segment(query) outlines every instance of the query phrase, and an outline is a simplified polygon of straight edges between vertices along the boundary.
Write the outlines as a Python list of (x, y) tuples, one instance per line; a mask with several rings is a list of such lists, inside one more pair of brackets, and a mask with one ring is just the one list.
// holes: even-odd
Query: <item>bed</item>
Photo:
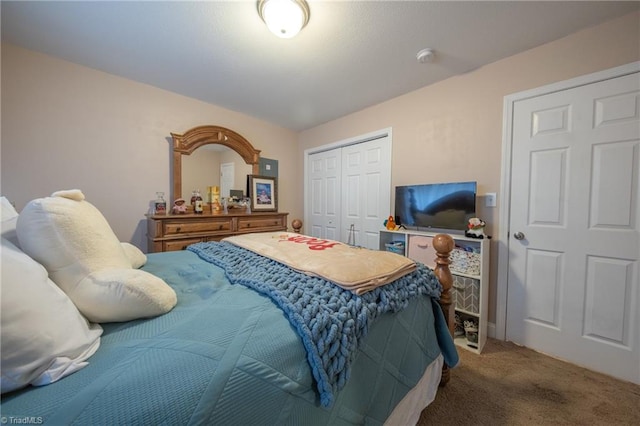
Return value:
[[(315, 331), (304, 334), (294, 316), (310, 316), (304, 309), (304, 297), (283, 303), (278, 302), (278, 295), (263, 285), (272, 278), (298, 283), (308, 279), (318, 283), (324, 278), (306, 274), (226, 241), (195, 244), (184, 251), (149, 254), (141, 270), (164, 280), (177, 294), (177, 304), (169, 312), (154, 317), (100, 324), (103, 330), (99, 347), (88, 360), (89, 365), (47, 386), (32, 386), (2, 394), (2, 417), (15, 422), (60, 425), (79, 424), (176, 425), (180, 424), (265, 425), (415, 424), (421, 411), (434, 397), (439, 384), (448, 379), (446, 364), (453, 366), (458, 362), (448, 322), (451, 278), (448, 268), (448, 252), (453, 246), (450, 237), (443, 235), (436, 238), (438, 257), (435, 272), (419, 264), (416, 270), (390, 283), (358, 296), (351, 291), (339, 289), (340, 297), (370, 308), (364, 325), (342, 317), (341, 327), (361, 329), (355, 337), (328, 338), (335, 324), (326, 327), (325, 340), (332, 347), (321, 347), (308, 341)], [(436, 295), (423, 290), (426, 281), (435, 281)], [(352, 355), (345, 351), (347, 347), (358, 347)], [(338, 316), (346, 313), (337, 305)], [(264, 267), (267, 272), (261, 275), (257, 271)], [(440, 295), (441, 281), (446, 290)], [(229, 257), (229, 262), (216, 260)]]

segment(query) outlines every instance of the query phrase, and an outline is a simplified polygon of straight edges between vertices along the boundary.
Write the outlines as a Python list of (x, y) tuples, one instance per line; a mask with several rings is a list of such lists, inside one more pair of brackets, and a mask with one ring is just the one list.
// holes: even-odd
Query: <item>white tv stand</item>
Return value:
[[(463, 334), (456, 333), (454, 340), (456, 345), (476, 353), (480, 353), (485, 345), (487, 337), (487, 328), (490, 248), (488, 239), (476, 239), (467, 237), (461, 234), (449, 234), (454, 240), (456, 247), (452, 253), (450, 267), (454, 281), (452, 291), (452, 296), (456, 316), (460, 318), (462, 323), (466, 321), (474, 321), (477, 325), (477, 342), (473, 342), (473, 331), (469, 333), (470, 340)], [(402, 242), (394, 247), (396, 252), (433, 268), (435, 264), (435, 251), (431, 243), (432, 237), (442, 232), (431, 232), (408, 230), (389, 231), (385, 229), (380, 231), (380, 250), (388, 250), (387, 244)]]

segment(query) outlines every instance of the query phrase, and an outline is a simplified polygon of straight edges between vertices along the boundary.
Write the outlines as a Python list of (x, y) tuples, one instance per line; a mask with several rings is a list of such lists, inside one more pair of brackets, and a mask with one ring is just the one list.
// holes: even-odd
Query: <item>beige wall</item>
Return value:
[[(491, 64), (469, 73), (421, 89), (303, 132), (299, 136), (299, 162), (303, 161), (304, 150), (354, 137), (391, 126), (393, 132), (392, 185), (419, 183), (474, 180), (478, 182), (478, 215), (487, 221), (488, 234), (492, 236), (491, 282), (489, 306), (489, 322), (495, 322), (498, 233), (501, 223), (497, 208), (485, 208), (483, 194), (487, 192), (500, 193), (503, 116), (503, 98), (507, 95), (640, 60), (640, 13), (635, 13), (574, 34), (556, 41)], [(303, 188), (300, 182), (298, 192), (302, 195)]]
[(21, 209), (31, 199), (46, 196), (59, 189), (81, 188), (89, 201), (101, 210), (120, 239), (147, 249), (145, 215), (158, 190), (170, 195), (171, 132), (182, 133), (196, 125), (211, 124), (230, 128), (248, 139), (265, 157), (279, 159), (279, 210), (289, 212), (289, 220), (302, 216), (302, 206), (295, 191), (299, 174), (296, 133), (248, 116), (189, 98), (3, 43), (2, 48), (2, 100), (1, 191)]

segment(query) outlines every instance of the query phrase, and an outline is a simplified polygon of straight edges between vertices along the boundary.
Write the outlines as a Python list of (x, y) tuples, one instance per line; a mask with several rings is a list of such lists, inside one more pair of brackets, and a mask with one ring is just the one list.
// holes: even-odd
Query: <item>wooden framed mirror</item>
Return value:
[(259, 174), (259, 158), (260, 150), (256, 150), (249, 141), (239, 134), (229, 129), (223, 127), (210, 125), (205, 125), (192, 128), (183, 134), (171, 133), (173, 141), (173, 171), (172, 175), (173, 183), (173, 199), (182, 198), (182, 155), (191, 155), (196, 149), (205, 145), (216, 144), (225, 146), (236, 152), (247, 164), (252, 166), (252, 174)]

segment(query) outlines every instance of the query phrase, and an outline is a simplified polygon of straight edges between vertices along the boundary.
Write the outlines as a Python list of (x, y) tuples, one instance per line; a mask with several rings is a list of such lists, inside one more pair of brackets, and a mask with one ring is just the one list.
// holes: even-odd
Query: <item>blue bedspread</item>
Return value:
[[(46, 425), (206, 425), (225, 426), (247, 425), (258, 426), (287, 425), (326, 426), (367, 424), (381, 426), (395, 406), (418, 381), (427, 367), (444, 352), (455, 350), (439, 309), (429, 297), (415, 297), (401, 312), (380, 314), (375, 322), (369, 324), (368, 336), (361, 338), (358, 353), (351, 366), (351, 377), (343, 389), (334, 394), (335, 399), (332, 407), (323, 407), (302, 341), (282, 311), (269, 298), (241, 285), (230, 285), (222, 269), (201, 259), (192, 251), (150, 254), (143, 269), (162, 278), (177, 291), (178, 305), (163, 316), (121, 323), (103, 324), (104, 332), (99, 350), (89, 360), (89, 366), (51, 385), (17, 391), (2, 396), (2, 416), (13, 423), (27, 417)], [(438, 344), (438, 333), (443, 340)]]
[(343, 388), (350, 376), (351, 364), (356, 354), (361, 340), (367, 333), (370, 322), (385, 312), (396, 312), (406, 307), (413, 296), (424, 295), (439, 299), (442, 288), (434, 274), (420, 263), (417, 270), (391, 283), (359, 296), (321, 278), (295, 271), (287, 266), (245, 249), (226, 242), (208, 242), (195, 244), (187, 247), (202, 258), (224, 269), (227, 277), (232, 284), (241, 284), (268, 296), (281, 308), (302, 339), (323, 405), (330, 406), (334, 399), (334, 393)]

